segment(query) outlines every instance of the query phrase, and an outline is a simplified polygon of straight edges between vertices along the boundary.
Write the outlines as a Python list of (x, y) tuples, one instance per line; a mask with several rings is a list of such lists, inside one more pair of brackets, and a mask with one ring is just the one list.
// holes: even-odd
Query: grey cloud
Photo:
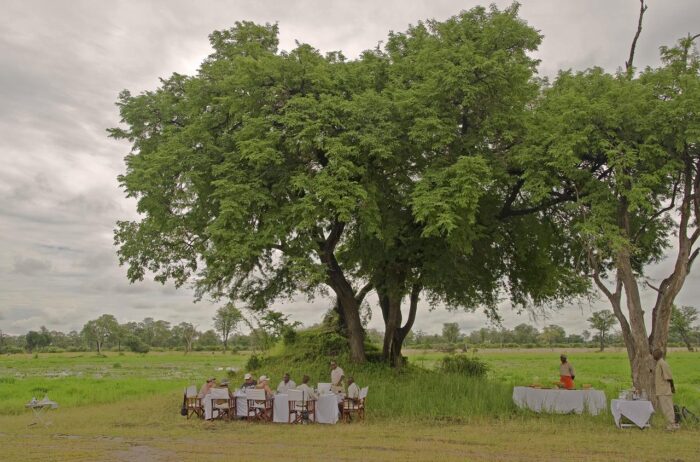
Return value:
[(50, 261), (31, 257), (16, 257), (14, 264), (14, 272), (28, 276), (33, 276), (50, 271), (52, 266)]
[[(135, 93), (157, 87), (159, 77), (178, 72), (192, 75), (210, 51), (207, 37), (213, 30), (231, 27), (236, 20), (279, 23), (281, 49), (293, 49), (296, 39), (324, 51), (340, 50), (350, 58), (386, 39), (389, 30), (402, 31), (410, 24), (426, 18), (443, 19), (482, 2), (445, 0), (328, 2), (320, 0), (277, 1), (269, 0), (205, 0), (196, 3), (186, 0), (103, 3), (86, 0), (29, 0), (0, 3), (0, 138), (0, 271), (8, 275), (0, 280), (0, 307), (52, 307), (45, 312), (13, 311), (10, 329), (36, 328), (47, 315), (58, 322), (56, 328), (79, 329), (85, 321), (104, 312), (113, 312), (121, 322), (150, 316), (179, 322), (183, 320), (209, 326), (217, 304), (205, 301), (194, 305), (190, 288), (175, 289), (148, 281), (129, 284), (113, 253), (112, 232), (116, 220), (137, 218), (134, 199), (125, 199), (115, 177), (124, 170), (123, 158), (130, 148), (127, 143), (106, 138), (105, 128), (117, 126), (120, 117), (114, 104), (119, 91), (126, 88)], [(583, 69), (597, 64), (611, 71), (624, 64), (636, 23), (638, 1), (614, 2), (607, 0), (530, 0), (523, 2), (520, 15), (545, 36), (536, 57), (542, 59), (540, 74), (553, 76), (559, 68)], [(700, 6), (696, 0), (651, 1), (637, 50), (637, 66), (658, 65), (658, 45), (668, 45), (687, 32), (695, 32)], [(464, 331), (487, 324), (483, 313), (449, 312), (421, 304), (415, 328), (437, 333), (443, 322), (458, 322)], [(300, 297), (274, 305), (307, 326), (319, 321), (332, 302), (328, 296), (309, 301)], [(592, 307), (570, 307), (537, 322), (561, 324), (569, 331), (583, 330), (589, 310), (606, 308), (604, 301), (596, 301)], [(700, 296), (697, 274), (689, 277), (678, 303), (692, 304)], [(531, 319), (504, 306), (504, 325), (511, 327)], [(381, 315), (376, 309), (370, 326), (381, 328)], [(511, 0), (496, 0), (498, 7), (508, 6)], [(647, 290), (645, 303), (654, 298)]]

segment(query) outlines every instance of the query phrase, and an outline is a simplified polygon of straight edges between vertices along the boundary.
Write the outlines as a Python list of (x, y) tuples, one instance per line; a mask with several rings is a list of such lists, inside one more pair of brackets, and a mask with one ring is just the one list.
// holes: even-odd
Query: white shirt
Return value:
[(310, 387), (306, 384), (300, 384), (296, 389), (303, 392), (305, 397), (307, 397), (310, 399), (314, 400), (318, 398), (316, 394), (311, 387)]
[(347, 387), (347, 398), (358, 399), (359, 399), (360, 394), (360, 390), (359, 386), (355, 383), (353, 383)]
[(340, 385), (340, 383), (344, 375), (344, 371), (339, 367), (337, 366), (336, 368), (331, 370), (331, 381), (332, 385), (336, 386)]
[(282, 394), (286, 394), (288, 390), (297, 388), (296, 387), (296, 383), (292, 380), (291, 379), (286, 383), (283, 381), (281, 381), (277, 388), (277, 392)]

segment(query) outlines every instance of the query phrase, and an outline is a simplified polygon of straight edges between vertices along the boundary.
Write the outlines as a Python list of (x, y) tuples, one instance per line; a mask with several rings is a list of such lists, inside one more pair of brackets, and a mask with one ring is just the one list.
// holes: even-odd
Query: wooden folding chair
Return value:
[(305, 423), (316, 422), (315, 405), (315, 401), (313, 400), (301, 390), (288, 390), (289, 410), (289, 414), (288, 423)]
[(359, 399), (345, 398), (343, 404), (342, 417), (343, 421), (348, 422), (352, 420), (352, 415), (355, 414), (359, 420), (364, 421), (365, 413), (365, 404), (368, 391), (368, 387), (365, 387), (360, 390)]
[(214, 388), (210, 391), (209, 398), (211, 399), (212, 409), (212, 420), (230, 420), (233, 412), (235, 414), (235, 400), (230, 396), (228, 388)]
[(261, 389), (251, 389), (246, 390), (247, 410), (247, 418), (249, 421), (254, 420), (269, 422), (273, 421), (273, 404), (272, 399), (267, 398), (266, 395), (265, 390)]
[(204, 409), (202, 399), (197, 396), (197, 389), (196, 385), (190, 385), (185, 391), (184, 397), (185, 402), (185, 406), (187, 413), (186, 415), (188, 420), (192, 415), (196, 415), (200, 418), (204, 418)]

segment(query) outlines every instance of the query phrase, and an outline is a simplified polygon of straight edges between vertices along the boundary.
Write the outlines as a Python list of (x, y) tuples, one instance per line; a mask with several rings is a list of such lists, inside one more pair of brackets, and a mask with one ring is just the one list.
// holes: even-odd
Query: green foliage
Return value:
[(257, 355), (253, 354), (248, 359), (245, 366), (246, 370), (251, 371), (256, 371), (260, 369), (263, 363), (262, 358), (258, 357)]
[(125, 339), (124, 344), (126, 346), (133, 352), (138, 353), (149, 353), (150, 349), (149, 345), (145, 344), (139, 337), (134, 336), (130, 336)]
[(440, 365), (440, 369), (444, 372), (449, 373), (453, 373), (465, 375), (471, 377), (484, 377), (488, 371), (488, 367), (486, 363), (480, 359), (474, 356), (470, 357), (465, 355), (450, 355), (442, 358)]

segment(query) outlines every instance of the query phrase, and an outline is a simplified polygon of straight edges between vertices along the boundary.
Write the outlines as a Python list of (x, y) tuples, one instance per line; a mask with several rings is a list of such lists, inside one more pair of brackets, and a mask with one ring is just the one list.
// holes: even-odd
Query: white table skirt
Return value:
[[(234, 393), (234, 397), (236, 397), (236, 417), (247, 417), (247, 401), (245, 397), (245, 393), (239, 390)], [(212, 417), (212, 402), (211, 395), (207, 394), (202, 400), (205, 413), (205, 419), (209, 421)]]
[(513, 400), (515, 404), (522, 408), (527, 408), (537, 412), (569, 413), (573, 412), (580, 414), (586, 410), (591, 414), (595, 416), (606, 409), (606, 400), (604, 392), (597, 390), (572, 390), (550, 389), (537, 389), (529, 387), (514, 387), (513, 394)]
[(627, 418), (640, 428), (643, 428), (647, 426), (652, 414), (654, 413), (654, 409), (650, 401), (646, 400), (627, 400), (613, 399), (611, 402), (611, 412), (618, 427), (621, 427), (620, 421), (622, 416)]
[[(320, 396), (316, 402), (316, 419), (317, 423), (330, 424), (336, 424), (339, 419), (339, 411), (338, 404), (343, 401), (341, 396), (333, 394), (326, 394)], [(280, 423), (289, 423), (289, 402), (287, 394), (276, 394), (274, 400), (273, 422)]]

